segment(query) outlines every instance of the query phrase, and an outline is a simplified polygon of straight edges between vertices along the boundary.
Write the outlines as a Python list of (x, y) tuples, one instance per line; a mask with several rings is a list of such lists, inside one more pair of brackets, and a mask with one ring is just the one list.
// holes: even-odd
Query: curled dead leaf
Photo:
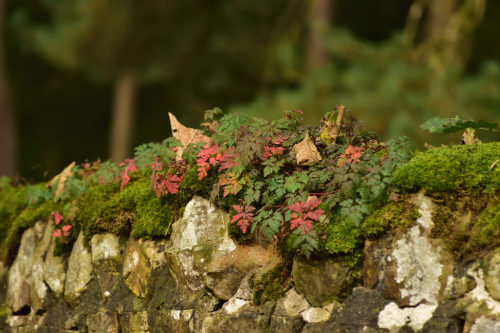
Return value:
[(480, 143), (482, 143), (480, 139), (478, 138), (477, 138), (475, 129), (471, 128), (467, 128), (462, 135), (462, 144), (469, 145)]
[(313, 141), (310, 138), (307, 132), (303, 140), (295, 145), (292, 149), (296, 156), (296, 161), (299, 166), (305, 166), (321, 160), (321, 156)]
[(201, 142), (208, 143), (210, 142), (210, 138), (204, 135), (202, 130), (195, 129), (186, 127), (180, 123), (174, 115), (169, 112), (169, 117), (172, 130), (172, 136), (181, 142), (183, 146), (178, 148), (176, 152), (176, 156), (177, 160), (182, 159), (183, 152), (187, 145)]
[(63, 191), (64, 187), (65, 181), (73, 175), (72, 171), (71, 170), (76, 164), (74, 161), (69, 165), (59, 174), (51, 179), (51, 180), (47, 185), (47, 187), (54, 187), (57, 181), (57, 188), (55, 194), (56, 197)]

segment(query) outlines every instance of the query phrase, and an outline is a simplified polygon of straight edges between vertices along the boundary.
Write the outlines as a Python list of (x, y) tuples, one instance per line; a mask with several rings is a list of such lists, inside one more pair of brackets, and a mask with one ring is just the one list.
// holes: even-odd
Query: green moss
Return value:
[(473, 237), (473, 241), (479, 246), (484, 247), (495, 247), (500, 246), (500, 204), (495, 206), (484, 211), (480, 217), (474, 225)]
[[(78, 201), (78, 213), (75, 220), (75, 225), (77, 229), (82, 231), (86, 240), (89, 241), (92, 235), (101, 232), (107, 232), (116, 231), (118, 225), (114, 222), (120, 213), (116, 196), (119, 190), (119, 183), (110, 183), (105, 185), (100, 185), (96, 184), (89, 186), (84, 194)], [(117, 230), (120, 231), (119, 225)]]
[(463, 257), (467, 259), (471, 259), (475, 258), (482, 253), (500, 245), (500, 208), (498, 208), (500, 201), (500, 191), (495, 193), (471, 194), (466, 192), (434, 193), (432, 198), (435, 205), (432, 215), (434, 225), (431, 231), (431, 237), (446, 239), (446, 244), (450, 251), (458, 257)]
[(15, 218), (20, 212), (27, 204), (26, 195), (26, 187), (18, 187), (4, 186), (0, 191), (0, 242), (6, 238), (8, 231), (12, 224)]
[(375, 238), (390, 230), (401, 229), (407, 229), (419, 216), (417, 208), (412, 204), (407, 201), (400, 203), (391, 202), (373, 213), (364, 220), (361, 229), (362, 234), (367, 238)]
[(150, 238), (166, 236), (168, 226), (174, 217), (174, 210), (167, 200), (157, 198), (150, 186), (150, 181), (147, 175), (135, 173), (129, 183), (120, 191), (120, 183), (112, 183), (105, 185), (93, 185), (89, 187), (78, 203), (79, 212), (76, 220), (79, 229), (83, 231), (87, 241), (96, 233), (110, 232), (119, 235), (128, 235), (131, 231), (133, 236), (137, 238)]
[(260, 305), (270, 301), (275, 301), (284, 296), (287, 290), (291, 288), (291, 263), (279, 263), (277, 266), (263, 274), (255, 280), (253, 277), (249, 280), (249, 284), (253, 291), (252, 299), (255, 304)]
[(500, 158), (500, 142), (495, 142), (491, 143), (470, 145), (459, 145), (436, 148), (421, 153), (417, 153), (413, 159), (395, 171), (394, 176), (395, 184), (408, 190), (413, 190), (424, 189), (430, 191), (450, 191), (460, 189), (478, 189), (485, 188), (490, 191), (500, 189), (500, 167), (491, 168), (494, 162)]
[(49, 200), (32, 209), (27, 208), (22, 211), (16, 218), (14, 222), (17, 225), (22, 228), (27, 228), (33, 225), (38, 221), (47, 221), (51, 213), (57, 210), (58, 204), (53, 201), (54, 200)]
[(120, 195), (120, 197), (130, 197), (129, 201), (126, 205), (135, 204), (135, 221), (132, 227), (132, 235), (137, 238), (145, 237), (143, 238), (166, 237), (169, 230), (167, 230), (175, 218), (174, 209), (168, 201), (157, 198), (153, 191), (150, 190), (149, 180), (143, 179), (136, 182)]
[(349, 254), (355, 252), (359, 246), (362, 239), (361, 229), (348, 219), (335, 219), (333, 223), (327, 228), (327, 232), (328, 236), (325, 244), (325, 248), (328, 253), (333, 254)]
[(178, 199), (181, 206), (185, 206), (190, 199), (195, 195), (207, 198), (210, 197), (213, 190), (213, 185), (218, 182), (218, 176), (216, 170), (212, 168), (208, 173), (207, 177), (206, 177), (200, 181), (198, 178), (197, 166), (194, 165), (187, 170), (181, 183), (179, 188)]
[(55, 210), (57, 205), (54, 201), (50, 200), (43, 203), (38, 206), (31, 208), (27, 208), (27, 196), (26, 187), (12, 187), (3, 187), (0, 191), (0, 259), (8, 264), (12, 262), (16, 254), (23, 231), (37, 222), (47, 220), (51, 213)]

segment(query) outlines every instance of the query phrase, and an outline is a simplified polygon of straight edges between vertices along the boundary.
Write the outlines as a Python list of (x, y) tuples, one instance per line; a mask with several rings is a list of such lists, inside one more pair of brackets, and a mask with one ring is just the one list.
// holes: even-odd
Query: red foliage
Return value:
[(211, 165), (216, 166), (220, 161), (223, 155), (218, 151), (219, 147), (216, 143), (214, 146), (210, 146), (207, 142), (204, 146), (202, 150), (198, 153), (197, 157), (198, 175), (198, 179), (201, 180), (206, 177)]
[[(68, 225), (63, 225), (57, 228), (52, 234), (52, 236), (56, 238), (63, 237), (69, 237), (70, 235), (69, 231), (72, 227), (72, 225), (66, 224)], [(52, 216), (56, 225), (59, 226), (59, 225), (64, 217), (57, 211), (56, 211), (52, 213)], [(68, 240), (64, 240), (65, 242)]]
[(56, 210), (53, 214), (55, 224), (58, 225), (59, 225), (59, 224), (63, 218), (63, 216), (57, 211)]
[(219, 151), (219, 147), (216, 143), (214, 146), (209, 146), (209, 144), (206, 144), (197, 156), (198, 175), (198, 179), (201, 180), (206, 177), (211, 167), (219, 166), (219, 171), (225, 170), (237, 165), (236, 160), (238, 156), (236, 152), (234, 147), (230, 147), (224, 151)]
[(238, 157), (238, 155), (235, 147), (230, 147), (223, 152), (220, 158), (220, 162), (219, 171), (225, 170), (237, 165), (236, 160)]
[(279, 146), (285, 141), (285, 137), (279, 135), (273, 140), (272, 141), (270, 137), (265, 138), (268, 142), (268, 145), (264, 146), (264, 151), (261, 157), (262, 160), (266, 160), (272, 156), (273, 155), (282, 155), (284, 152), (284, 147)]
[(126, 159), (124, 163), (123, 163), (119, 166), (123, 166), (125, 162), (126, 163), (127, 163), (127, 166), (122, 176), (122, 183), (121, 181), (120, 191), (122, 191), (123, 187), (130, 181), (129, 172), (137, 171), (137, 169), (133, 160), (131, 159)]
[(340, 158), (343, 160), (340, 164), (339, 166), (341, 166), (346, 163), (357, 163), (362, 155), (363, 148), (361, 147), (354, 147), (350, 144), (345, 150), (345, 154), (341, 154)]
[(246, 233), (247, 231), (248, 226), (252, 223), (253, 223), (254, 216), (253, 212), (256, 208), (252, 206), (233, 205), (234, 210), (238, 213), (232, 217), (231, 222), (232, 223), (233, 223), (237, 222), (239, 226), (243, 233)]
[(230, 173), (229, 176), (224, 175), (224, 174), (219, 176), (219, 180), (218, 185), (223, 187), (224, 190), (223, 197), (225, 197), (230, 194), (237, 194), (242, 188), (241, 184), (239, 184), (237, 180), (230, 176), (234, 176), (234, 174)]
[(294, 212), (291, 215), (292, 221), (291, 219), (290, 229), (292, 230), (296, 228), (304, 226), (304, 229), (306, 233), (309, 231), (315, 221), (319, 221), (320, 218), (325, 211), (315, 208), (323, 202), (318, 199), (312, 199), (305, 202), (298, 202), (291, 204), (288, 208)]
[(184, 175), (183, 173), (179, 175), (171, 172), (171, 171), (176, 169), (176, 165), (170, 166), (165, 174), (160, 173), (163, 169), (164, 165), (156, 158), (152, 166), (153, 173), (151, 176), (151, 186), (157, 197), (160, 198), (161, 195), (173, 194), (178, 193), (180, 184), (182, 180)]

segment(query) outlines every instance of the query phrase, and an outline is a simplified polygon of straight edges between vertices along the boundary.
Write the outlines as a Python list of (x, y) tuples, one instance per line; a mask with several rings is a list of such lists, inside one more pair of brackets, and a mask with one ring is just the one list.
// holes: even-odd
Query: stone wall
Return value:
[[(472, 332), (500, 332), (500, 248), (466, 262), (456, 259), (445, 244), (446, 240), (431, 237), (433, 201), (420, 193), (411, 198), (419, 208), (420, 217), (411, 228), (385, 235), (376, 240), (365, 242), (362, 267), (347, 267), (334, 258), (294, 258), (289, 276), (276, 286), (266, 278), (287, 266), (269, 244), (239, 245), (228, 236), (229, 215), (197, 196), (189, 202), (182, 218), (173, 224), (173, 232), (169, 240), (148, 240), (122, 239), (112, 234), (95, 234), (88, 244), (79, 236), (69, 256), (53, 257), (52, 225), (42, 221), (24, 231), (16, 258), (10, 267), (0, 264), (0, 331), (5, 332), (232, 332)], [(258, 296), (270, 290), (276, 291), (265, 297)]]

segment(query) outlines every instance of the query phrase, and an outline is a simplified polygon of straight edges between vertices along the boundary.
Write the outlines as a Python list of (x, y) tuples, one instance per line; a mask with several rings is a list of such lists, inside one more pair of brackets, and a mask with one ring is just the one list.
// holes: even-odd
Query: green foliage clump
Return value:
[(362, 236), (360, 228), (358, 226), (348, 219), (341, 219), (334, 222), (327, 228), (327, 232), (328, 236), (325, 245), (325, 249), (331, 254), (348, 254), (352, 253), (357, 249), (359, 245), (362, 240)]
[(148, 178), (141, 178), (122, 191), (118, 197), (119, 201), (127, 202), (124, 208), (131, 209), (135, 212), (135, 216), (133, 220), (132, 231), (132, 235), (137, 238), (144, 238), (167, 237), (168, 229), (175, 217), (175, 212), (173, 207), (167, 200), (158, 198), (151, 190)]
[(151, 189), (149, 178), (136, 172), (132, 177), (132, 181), (120, 191), (120, 183), (111, 183), (104, 185), (95, 184), (90, 186), (78, 202), (78, 213), (76, 219), (77, 227), (82, 231), (88, 241), (95, 233), (109, 232), (120, 235), (127, 235), (131, 230), (133, 236), (138, 238), (142, 237), (149, 238), (166, 236), (167, 228), (174, 216), (174, 211), (170, 204), (157, 197)]
[(218, 182), (218, 176), (215, 170), (211, 170), (208, 174), (208, 176), (201, 180), (198, 179), (198, 174), (196, 164), (187, 170), (180, 185), (180, 189), (178, 194), (177, 194), (179, 202), (184, 205), (195, 195), (201, 196), (206, 198), (210, 196), (213, 190), (213, 185)]
[(409, 227), (419, 216), (417, 208), (410, 203), (403, 202), (399, 203), (390, 202), (382, 208), (376, 211), (364, 220), (361, 229), (364, 236), (368, 238), (376, 237), (391, 229), (404, 229)]
[(94, 184), (88, 187), (86, 191), (78, 202), (78, 213), (75, 220), (75, 225), (77, 229), (82, 231), (86, 240), (89, 241), (92, 235), (101, 232), (121, 231), (121, 224), (115, 222), (115, 218), (117, 218), (119, 209), (117, 201), (112, 199), (115, 197), (119, 190), (119, 183), (110, 183), (105, 185)]
[(472, 238), (477, 245), (482, 247), (486, 246), (491, 247), (495, 247), (500, 245), (500, 204), (490, 208), (483, 212), (479, 219), (475, 222), (474, 227), (474, 232)]
[(44, 188), (44, 183), (39, 185), (23, 187), (6, 187), (0, 190), (0, 260), (9, 263), (12, 261), (17, 249), (23, 231), (33, 225), (38, 221), (46, 221), (50, 215), (56, 208), (57, 204), (53, 200), (43, 201), (38, 201), (38, 205), (33, 204), (37, 202), (31, 194), (35, 193), (39, 189)]
[(270, 301), (275, 301), (284, 296), (284, 295), (291, 286), (291, 281), (290, 277), (291, 271), (291, 264), (289, 263), (282, 262), (256, 279), (253, 277), (248, 281), (253, 291), (252, 300), (256, 305), (260, 305)]
[(500, 141), (491, 143), (468, 145), (458, 145), (435, 148), (415, 155), (412, 160), (394, 172), (394, 177), (396, 185), (408, 190), (417, 190), (421, 188), (430, 191), (451, 191), (461, 189), (476, 189), (485, 188), (491, 190), (500, 189), (500, 168), (493, 165), (496, 160), (500, 159)]
[(0, 191), (0, 241), (6, 238), (7, 232), (12, 224), (15, 218), (26, 205), (26, 187), (22, 187), (4, 186)]

